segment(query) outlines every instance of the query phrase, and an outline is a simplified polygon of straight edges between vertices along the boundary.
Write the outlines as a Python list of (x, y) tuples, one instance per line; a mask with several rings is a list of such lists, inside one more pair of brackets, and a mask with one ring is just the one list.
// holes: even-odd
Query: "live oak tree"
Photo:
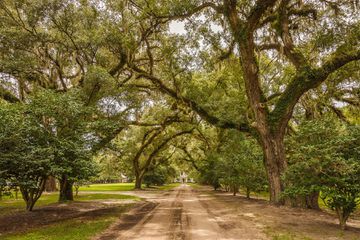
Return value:
[[(40, 3), (36, 1), (1, 1), (0, 6), (0, 27), (1, 35), (0, 52), (1, 96), (8, 102), (15, 102), (28, 101), (29, 97), (38, 86), (48, 89), (52, 89), (60, 93), (67, 92), (71, 89), (81, 87), (81, 92), (85, 94), (82, 104), (78, 102), (63, 111), (71, 111), (71, 122), (66, 116), (44, 111), (43, 114), (57, 115), (55, 117), (60, 122), (64, 121), (61, 127), (56, 129), (62, 132), (56, 142), (59, 156), (58, 161), (63, 166), (57, 169), (56, 175), (61, 179), (60, 200), (72, 200), (72, 179), (81, 177), (81, 171), (74, 170), (87, 165), (87, 159), (111, 141), (119, 133), (124, 129), (124, 122), (132, 108), (128, 100), (137, 99), (130, 97), (131, 89), (123, 93), (114, 91), (119, 83), (114, 77), (121, 67), (114, 67), (117, 58), (112, 58), (119, 52), (123, 51), (123, 41), (122, 37), (110, 39), (116, 31), (116, 23), (106, 28), (112, 17), (108, 14), (103, 15), (102, 22), (91, 4), (82, 1), (80, 8), (74, 1), (51, 1)], [(96, 121), (92, 125), (92, 132), (87, 136), (82, 136), (75, 128), (86, 125), (83, 118), (78, 116), (82, 110), (94, 105), (100, 107), (101, 111), (93, 112), (91, 117)], [(76, 141), (69, 144), (68, 140), (69, 126), (78, 133)], [(94, 141), (86, 147), (92, 151), (84, 151), (84, 139)], [(61, 110), (61, 100), (56, 105), (56, 112)], [(119, 110), (115, 107), (125, 107), (124, 111)], [(110, 30), (107, 34), (103, 34), (104, 30)], [(91, 174), (90, 169), (86, 174)]]
[(141, 127), (137, 126), (130, 129), (124, 133), (122, 141), (120, 143), (123, 150), (123, 158), (125, 158), (132, 163), (132, 165), (135, 177), (135, 189), (141, 189), (141, 185), (144, 177), (150, 167), (156, 159), (156, 158), (169, 144), (173, 140), (187, 134), (191, 134), (193, 130), (192, 126), (183, 126), (166, 121), (154, 127)]
[[(284, 188), (280, 176), (287, 167), (283, 140), (295, 106), (309, 89), (321, 88), (326, 80), (333, 82), (332, 76), (355, 65), (350, 71), (358, 72), (356, 65), (359, 58), (359, 16), (356, 1), (323, 1), (275, 0), (251, 1), (221, 0), (208, 2), (199, 0), (177, 1), (123, 1), (119, 2), (105, 1), (50, 1), (41, 4), (32, 0), (18, 1), (1, 1), (0, 6), (1, 15), (0, 28), (2, 37), (0, 41), (0, 71), (7, 79), (1, 86), (0, 95), (10, 103), (24, 99), (33, 89), (29, 86), (36, 85), (65, 91), (75, 86), (83, 87), (89, 95), (88, 103), (93, 104), (101, 99), (96, 94), (124, 88), (146, 93), (157, 89), (177, 100), (173, 107), (179, 110), (190, 108), (206, 121), (221, 128), (233, 128), (250, 133), (257, 138), (263, 149), (272, 202), (281, 204), (280, 194)], [(223, 111), (213, 105), (203, 105), (204, 101), (196, 97), (204, 88), (192, 88), (192, 82), (198, 81), (199, 75), (208, 78), (207, 72), (215, 71), (219, 66), (225, 66), (235, 59), (231, 76), (224, 74), (218, 79), (236, 78), (243, 91), (238, 91), (239, 102), (233, 90), (226, 96), (237, 101), (225, 101), (226, 106)], [(190, 18), (194, 24), (189, 23), (189, 39), (168, 32), (168, 25), (173, 20), (180, 20)], [(98, 76), (91, 88), (87, 88), (86, 82), (92, 74)], [(118, 127), (109, 135), (114, 136), (123, 130), (123, 126)], [(7, 85), (15, 86), (19, 94), (14, 94)], [(210, 28), (214, 25), (221, 29), (218, 33)], [(226, 109), (231, 109), (232, 113), (228, 115)], [(340, 97), (342, 101), (352, 99)], [(202, 26), (201, 18), (205, 19)], [(14, 80), (17, 84), (10, 84)]]
[[(281, 175), (287, 167), (284, 145), (284, 137), (295, 106), (299, 100), (306, 92), (319, 86), (333, 74), (360, 59), (359, 42), (359, 15), (354, 1), (341, 1), (336, 3), (325, 1), (306, 1), (285, 0), (247, 1), (225, 0), (212, 2), (194, 1), (178, 2), (150, 4), (143, 8), (137, 3), (138, 9), (153, 18), (171, 21), (191, 17), (201, 12), (205, 18), (209, 19), (208, 23), (219, 23), (223, 28), (223, 36), (230, 38), (229, 45), (231, 51), (236, 46), (234, 53), (239, 59), (240, 76), (243, 80), (247, 97), (251, 111), (250, 122), (235, 122), (222, 119), (213, 115), (205, 108), (190, 99), (183, 96), (179, 92), (179, 80), (171, 80), (173, 76), (162, 73), (154, 74), (153, 61), (148, 62), (150, 67), (146, 69), (131, 65), (132, 69), (142, 77), (149, 80), (167, 94), (188, 105), (202, 117), (217, 126), (253, 132), (263, 149), (270, 189), (271, 203), (282, 203), (280, 196), (284, 186), (281, 180)], [(267, 66), (277, 64), (278, 70), (274, 75), (266, 74)], [(261, 64), (264, 57), (272, 59), (267, 65)], [(278, 89), (274, 88), (272, 82), (281, 82)], [(168, 65), (177, 66), (173, 61), (169, 61)], [(149, 53), (150, 60), (155, 57)], [(181, 63), (176, 67), (183, 69)], [(210, 32), (210, 36), (218, 37)], [(175, 54), (181, 54), (180, 50)]]

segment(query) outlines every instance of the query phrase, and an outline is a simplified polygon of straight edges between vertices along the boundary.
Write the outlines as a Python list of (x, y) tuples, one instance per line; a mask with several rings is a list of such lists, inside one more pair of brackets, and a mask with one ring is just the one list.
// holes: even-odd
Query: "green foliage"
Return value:
[(85, 107), (80, 99), (77, 91), (70, 91), (65, 94), (44, 90), (40, 90), (35, 93), (28, 103), (19, 103), (12, 105), (5, 104), (1, 107), (0, 114), (0, 148), (2, 153), (0, 159), (0, 170), (1, 178), (15, 186), (19, 186), (24, 199), (28, 204), (28, 210), (31, 210), (36, 201), (41, 195), (44, 188), (45, 181), (49, 175), (55, 176), (61, 178), (64, 174), (74, 181), (82, 179), (86, 179), (95, 174), (95, 167), (91, 160), (91, 139), (85, 135), (92, 131), (88, 128), (89, 113), (91, 113), (89, 109)]
[(95, 167), (91, 160), (91, 148), (93, 139), (87, 136), (93, 132), (90, 126), (92, 109), (88, 107), (84, 106), (79, 93), (75, 89), (64, 94), (55, 93), (51, 91), (40, 91), (33, 97), (28, 107), (29, 113), (35, 115), (42, 126), (50, 135), (48, 136), (49, 146), (54, 152), (52, 175), (59, 178), (65, 175), (74, 180), (87, 179), (95, 174)]
[(20, 105), (5, 105), (0, 111), (0, 139), (0, 147), (1, 151), (0, 162), (0, 177), (3, 185), (5, 181), (9, 185), (19, 186), (22, 193), (23, 197), (27, 204), (27, 209), (31, 210), (36, 200), (40, 197), (43, 190), (46, 178), (51, 172), (53, 164), (54, 150), (49, 146), (48, 142), (50, 134), (39, 123), (36, 116), (27, 111), (28, 109)]
[(84, 81), (83, 88), (82, 88), (89, 100), (87, 101), (92, 103), (96, 102), (102, 98), (111, 96), (116, 88), (116, 83), (115, 81), (105, 68), (104, 70), (103, 68), (94, 66), (95, 67), (90, 67), (85, 76)]
[(321, 191), (321, 197), (326, 205), (337, 213), (342, 228), (344, 228), (346, 221), (351, 213), (356, 209), (360, 195), (360, 130), (359, 126), (354, 126), (344, 125), (332, 119), (324, 118), (324, 119), (305, 122), (299, 127), (299, 131), (293, 136), (290, 137), (288, 142), (291, 164), (285, 175), (285, 179), (287, 182), (287, 188), (284, 194), (288, 196), (305, 195), (315, 191)]
[(230, 188), (235, 194), (238, 188), (241, 187), (245, 189), (248, 197), (249, 197), (250, 192), (258, 192), (266, 190), (267, 183), (265, 170), (262, 161), (263, 157), (260, 148), (254, 139), (236, 139), (236, 135), (232, 136), (230, 134), (230, 140), (221, 148), (222, 152), (222, 160), (221, 164), (222, 172), (222, 181), (224, 185), (230, 186)]
[(219, 170), (217, 158), (212, 156), (213, 155), (209, 155), (206, 160), (202, 165), (200, 168), (200, 175), (198, 181), (201, 183), (208, 184), (210, 185), (216, 190), (221, 187), (220, 182), (221, 175)]
[(131, 165), (127, 162), (121, 161), (119, 160), (120, 156), (114, 151), (109, 151), (111, 150), (103, 149), (94, 159), (95, 161), (98, 166), (99, 172), (95, 179), (97, 181), (99, 181), (105, 183), (117, 182), (121, 178), (121, 174), (122, 174), (129, 178), (130, 182), (133, 175), (132, 169)]
[(257, 192), (264, 191), (267, 187), (266, 175), (262, 160), (263, 158), (260, 148), (255, 140), (243, 136), (234, 131), (224, 131), (219, 133), (218, 146), (212, 151), (207, 153), (207, 158), (205, 163), (201, 167), (201, 176), (200, 181), (211, 185), (216, 189), (222, 185), (227, 191), (231, 191), (235, 194), (237, 193), (240, 187), (245, 189), (249, 198), (250, 192)]
[[(351, 104), (344, 114), (357, 123), (359, 69), (355, 54), (359, 47), (359, 20), (355, 1), (283, 1), (284, 7), (272, 1), (236, 1), (235, 14), (229, 14), (231, 6), (223, 7), (221, 1), (209, 1), (202, 9), (200, 0), (144, 1), (123, 1), (23, 0), (19, 1), (1, 0), (0, 8), (0, 96), (10, 102), (18, 100), (25, 103), (5, 106), (0, 114), (0, 145), (1, 149), (0, 186), (6, 186), (4, 179), (14, 179), (25, 186), (40, 189), (45, 176), (51, 174), (59, 178), (67, 176), (71, 182), (87, 179), (95, 173), (89, 149), (100, 150), (122, 131), (116, 143), (120, 158), (102, 160), (102, 179), (112, 179), (118, 169), (109, 169), (110, 164), (119, 165), (119, 169), (134, 170), (132, 164), (136, 159), (138, 176), (147, 170), (149, 157), (161, 154), (157, 148), (166, 137), (185, 127), (178, 124), (164, 127), (167, 117), (204, 124), (200, 117), (216, 125), (239, 129), (239, 124), (261, 138), (260, 131), (284, 132), (294, 107), (301, 117), (305, 107), (297, 103), (310, 88), (320, 86), (309, 94), (321, 114), (331, 108), (341, 119), (342, 113), (334, 108), (334, 100)], [(220, 183), (233, 186), (234, 190), (241, 185), (248, 189), (260, 189), (264, 186), (260, 151), (255, 143), (227, 134), (223, 139), (202, 149), (205, 153), (193, 154), (200, 158), (206, 155), (206, 160), (200, 164), (202, 180), (218, 188)], [(329, 146), (316, 145), (324, 159), (320, 161), (315, 150), (304, 149), (309, 153), (305, 163), (295, 163), (300, 167), (310, 169), (305, 175), (303, 189), (297, 188), (299, 192), (316, 191), (312, 178), (319, 173), (306, 165), (322, 168), (354, 158), (328, 152)], [(170, 16), (185, 23), (188, 31), (187, 36), (178, 36), (168, 31)], [(128, 120), (159, 123), (152, 127), (125, 127)], [(158, 130), (164, 128), (152, 144), (140, 149), (141, 145)], [(63, 92), (36, 91), (38, 86)], [(69, 89), (79, 87), (83, 96)], [(238, 47), (246, 43), (248, 52)], [(265, 161), (286, 161), (273, 158)], [(259, 15), (258, 20), (246, 18)], [(95, 112), (88, 105), (97, 106)], [(298, 153), (294, 158), (302, 159)], [(254, 22), (254, 27), (246, 24)], [(164, 93), (174, 99), (169, 100)]]
[(237, 113), (247, 111), (248, 102), (246, 98), (245, 90), (243, 86), (244, 83), (241, 77), (241, 71), (236, 67), (238, 63), (235, 59), (228, 59), (225, 64), (214, 71), (209, 73), (198, 73), (193, 76), (191, 80), (184, 82), (182, 87), (184, 95), (192, 99), (211, 113), (216, 116), (219, 116), (224, 121), (246, 122), (245, 115)]
[(161, 164), (156, 166), (154, 165), (150, 166), (149, 170), (145, 173), (143, 180), (143, 183), (148, 187), (152, 185), (160, 186), (170, 182), (175, 178), (176, 174), (175, 170), (171, 165), (165, 164)]

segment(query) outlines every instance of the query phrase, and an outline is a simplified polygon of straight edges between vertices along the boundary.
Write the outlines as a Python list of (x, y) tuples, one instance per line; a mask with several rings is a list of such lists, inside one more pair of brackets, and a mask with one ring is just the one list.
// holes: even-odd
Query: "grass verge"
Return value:
[[(134, 196), (118, 194), (104, 194), (94, 193), (92, 194), (82, 193), (77, 196), (73, 197), (75, 201), (82, 201), (105, 200), (127, 200), (125, 199), (134, 200), (139, 200), (139, 198)], [(0, 201), (0, 215), (6, 214), (11, 212), (25, 210), (25, 204), (24, 200), (20, 198), (18, 199), (13, 199), (5, 198)], [(58, 193), (44, 193), (41, 197), (35, 204), (35, 208), (48, 205), (53, 204), (58, 202)]]
[(92, 219), (77, 219), (69, 220), (51, 225), (33, 229), (27, 232), (7, 235), (1, 236), (1, 240), (75, 240), (87, 240), (106, 229), (118, 218), (120, 214), (124, 212), (131, 207), (130, 205), (118, 206), (115, 211), (113, 211), (107, 215), (99, 217)]
[(87, 186), (83, 186), (78, 189), (81, 191), (129, 191), (133, 190), (135, 186), (134, 183), (113, 183), (109, 184), (92, 184)]

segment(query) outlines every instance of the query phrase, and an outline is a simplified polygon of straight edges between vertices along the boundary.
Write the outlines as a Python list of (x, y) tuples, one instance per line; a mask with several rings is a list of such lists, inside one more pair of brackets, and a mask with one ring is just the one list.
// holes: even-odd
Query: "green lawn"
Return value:
[[(139, 198), (134, 196), (118, 194), (101, 194), (95, 193), (97, 194), (91, 194), (81, 193), (76, 197), (75, 195), (74, 200), (77, 201), (102, 200), (109, 199), (131, 199), (138, 200)], [(7, 197), (0, 201), (0, 215), (3, 214), (14, 211), (20, 210), (24, 210), (25, 208), (25, 204), (24, 200), (20, 198), (18, 199), (11, 199)], [(58, 199), (58, 193), (53, 193), (49, 194), (43, 194), (40, 199), (36, 202), (35, 207), (35, 208), (38, 207), (48, 205), (53, 203), (57, 203)]]
[(1, 236), (1, 240), (75, 240), (87, 240), (92, 238), (96, 234), (101, 232), (110, 226), (119, 216), (123, 212), (131, 206), (128, 205), (126, 206), (120, 206), (114, 211), (105, 216), (99, 217), (89, 220), (77, 219), (73, 220), (69, 220), (59, 223), (31, 230), (25, 233), (13, 234)]
[(94, 184), (80, 187), (79, 191), (130, 191), (134, 189), (134, 183), (111, 183), (109, 184)]
[[(74, 239), (79, 240), (84, 240), (91, 239), (93, 236), (109, 227), (119, 216), (123, 212), (131, 206), (129, 205), (117, 207), (117, 211), (112, 212), (105, 216), (97, 217), (93, 219), (73, 219), (43, 227), (37, 228), (21, 233), (0, 236), (2, 240), (70, 240)], [(112, 193), (112, 191), (126, 191), (133, 190), (134, 186), (134, 183), (117, 183), (113, 184), (95, 184), (88, 186), (84, 186), (80, 188), (79, 196), (74, 199), (76, 201), (83, 201), (109, 199), (132, 199), (136, 200), (140, 198), (133, 196)], [(13, 211), (25, 211), (25, 202), (20, 198), (16, 200), (12, 198), (6, 197), (0, 201), (0, 214)], [(52, 204), (57, 202), (58, 198), (58, 193), (44, 193), (35, 206), (36, 207)], [(169, 190), (180, 185), (179, 183), (174, 183), (156, 187), (159, 190)], [(109, 193), (88, 193), (91, 191), (98, 192), (103, 191)]]
[[(93, 192), (100, 191), (129, 191), (134, 190), (134, 183), (112, 183), (108, 184), (93, 184), (86, 186), (84, 186), (80, 187), (79, 191), (82, 192), (88, 192), (95, 191)], [(159, 190), (170, 190), (180, 185), (180, 183), (170, 183), (172, 184), (168, 184), (161, 186), (151, 186), (151, 188), (155, 188)], [(143, 188), (145, 188), (145, 185), (143, 185)]]

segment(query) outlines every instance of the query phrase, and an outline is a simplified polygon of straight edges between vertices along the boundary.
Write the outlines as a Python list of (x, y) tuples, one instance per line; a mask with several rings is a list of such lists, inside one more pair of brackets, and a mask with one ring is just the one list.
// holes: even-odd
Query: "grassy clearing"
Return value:
[(128, 206), (120, 206), (114, 211), (108, 215), (89, 220), (79, 219), (70, 220), (59, 223), (52, 225), (34, 229), (24, 233), (13, 234), (1, 236), (1, 240), (75, 240), (87, 240), (106, 229), (118, 218), (120, 214), (127, 210), (131, 206), (127, 205)]
[(109, 184), (92, 184), (87, 186), (83, 186), (79, 188), (79, 191), (130, 191), (134, 189), (135, 184), (133, 183), (113, 183)]
[[(112, 183), (110, 184), (94, 184), (80, 187), (80, 192), (88, 192), (95, 191), (93, 192), (100, 191), (98, 192), (105, 191), (130, 191), (134, 190), (134, 183)], [(170, 183), (172, 184), (168, 184), (161, 186), (151, 186), (151, 188), (155, 188), (159, 190), (170, 190), (180, 185), (180, 183)], [(143, 185), (143, 188), (145, 188), (145, 185)]]
[[(104, 200), (109, 199), (112, 200), (122, 200), (129, 199), (138, 200), (139, 198), (134, 196), (118, 194), (99, 194), (95, 193), (97, 194), (79, 194), (78, 196), (74, 196), (74, 200), (77, 201), (81, 201)], [(19, 198), (20, 199), (15, 199), (9, 198), (7, 197), (0, 201), (0, 215), (8, 213), (14, 211), (25, 210), (25, 203), (23, 199)], [(57, 203), (58, 201), (58, 193), (52, 193), (50, 194), (43, 194), (36, 204), (34, 208), (44, 206), (51, 204)]]

